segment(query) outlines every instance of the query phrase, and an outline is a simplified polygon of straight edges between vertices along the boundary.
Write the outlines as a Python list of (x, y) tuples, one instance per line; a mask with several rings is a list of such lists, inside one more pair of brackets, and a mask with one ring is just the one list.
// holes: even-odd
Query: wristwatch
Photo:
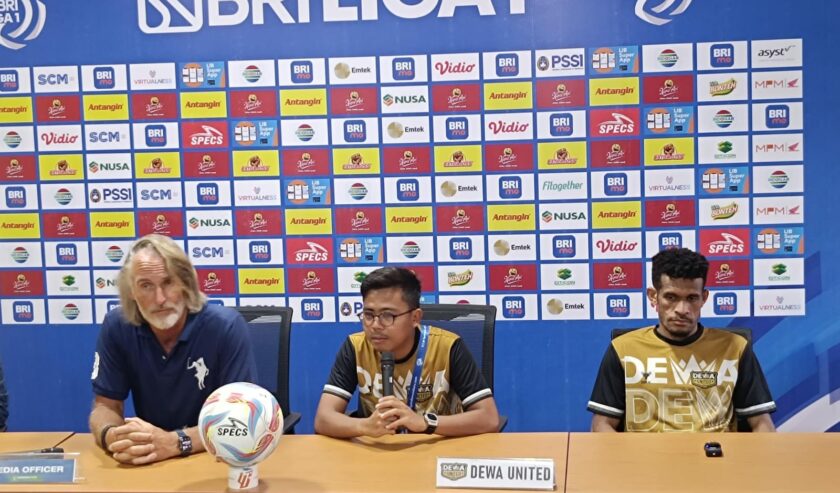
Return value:
[(181, 429), (177, 429), (176, 432), (178, 436), (179, 444), (179, 448), (181, 457), (185, 457), (191, 454), (193, 447), (191, 438)]
[(423, 416), (427, 426), (424, 432), (426, 434), (434, 434), (438, 426), (438, 416), (433, 413), (425, 413)]

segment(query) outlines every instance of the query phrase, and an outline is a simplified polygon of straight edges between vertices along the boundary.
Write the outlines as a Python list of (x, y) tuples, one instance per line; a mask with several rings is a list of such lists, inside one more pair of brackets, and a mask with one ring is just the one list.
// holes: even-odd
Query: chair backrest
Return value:
[(289, 307), (255, 306), (244, 306), (235, 308), (243, 317), (248, 324), (252, 346), (257, 366), (258, 378), (257, 384), (272, 392), (277, 399), (285, 416), (290, 413), (289, 398), (289, 370), (290, 360), (289, 355), (291, 324), (293, 309)]
[[(752, 337), (751, 329), (747, 328), (739, 327), (725, 327), (720, 329), (733, 332), (738, 334), (745, 338), (748, 342), (752, 342)], [(640, 329), (638, 328), (616, 328), (612, 330), (611, 335), (611, 339), (614, 339), (619, 336), (626, 333)]]
[(420, 308), (423, 310), (423, 322), (452, 332), (460, 336), (479, 367), (488, 386), (493, 390), (494, 386), (493, 378), (494, 372), (494, 335), (497, 310), (495, 306), (468, 304), (421, 304)]

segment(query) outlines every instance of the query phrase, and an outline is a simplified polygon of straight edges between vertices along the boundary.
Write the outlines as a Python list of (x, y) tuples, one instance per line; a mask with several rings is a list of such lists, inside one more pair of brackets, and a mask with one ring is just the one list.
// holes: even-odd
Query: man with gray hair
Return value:
[[(230, 382), (255, 382), (256, 367), (244, 319), (236, 312), (224, 307), (208, 304), (205, 296), (199, 289), (196, 273), (184, 250), (169, 237), (151, 234), (134, 243), (117, 278), (121, 308), (110, 311), (105, 317), (95, 352), (92, 379), (95, 398), (89, 422), (95, 440), (119, 462), (140, 465), (204, 450), (196, 425), (203, 402), (217, 388)], [(137, 417), (124, 418), (124, 402), (131, 391)]]

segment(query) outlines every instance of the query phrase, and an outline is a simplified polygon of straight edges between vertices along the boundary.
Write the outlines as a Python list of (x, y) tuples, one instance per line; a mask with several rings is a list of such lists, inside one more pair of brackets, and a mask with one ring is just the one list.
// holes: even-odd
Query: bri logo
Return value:
[(722, 316), (729, 316), (734, 315), (737, 311), (737, 297), (736, 293), (730, 292), (719, 292), (714, 294), (713, 302), (714, 314)]
[(629, 296), (625, 295), (610, 295), (606, 297), (607, 311), (607, 316), (615, 318), (625, 318), (630, 316), (630, 303)]
[(508, 53), (504, 54), (498, 54), (496, 57), (496, 73), (497, 77), (514, 77), (519, 75), (519, 59), (517, 54), (513, 53)]
[(450, 256), (453, 260), (467, 260), (472, 258), (472, 240), (468, 237), (454, 237), (449, 240)]
[(415, 61), (411, 58), (397, 58), (393, 59), (393, 65), (392, 76), (395, 81), (408, 81), (413, 80), (416, 76)]
[(313, 321), (322, 320), (324, 315), (323, 304), (320, 299), (303, 299), (301, 302), (302, 319), (306, 321)]
[(114, 69), (111, 67), (95, 67), (93, 70), (94, 87), (101, 90), (114, 89), (116, 83)]
[(314, 79), (313, 66), (310, 61), (293, 61), (291, 64), (291, 79), (294, 84), (303, 84), (312, 83)]
[(524, 297), (520, 296), (505, 296), (502, 300), (502, 309), (504, 318), (508, 318), (519, 319), (524, 318), (526, 314), (526, 310)]

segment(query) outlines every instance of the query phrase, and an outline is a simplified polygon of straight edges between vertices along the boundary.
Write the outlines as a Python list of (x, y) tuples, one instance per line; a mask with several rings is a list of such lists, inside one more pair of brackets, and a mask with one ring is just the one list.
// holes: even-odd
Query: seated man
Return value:
[(703, 327), (699, 322), (700, 311), (710, 293), (705, 288), (709, 262), (701, 255), (685, 248), (662, 251), (653, 257), (652, 276), (653, 287), (647, 290), (649, 301), (658, 312), (659, 324), (626, 333), (614, 339), (603, 358), (588, 407), (593, 414), (592, 431), (618, 431), (623, 423), (625, 431), (700, 431), (709, 432), (736, 431), (737, 417), (746, 418), (753, 431), (776, 431), (769, 415), (776, 408), (759, 364), (748, 341), (737, 333)]
[[(207, 304), (205, 295), (200, 292), (195, 271), (184, 251), (169, 237), (149, 234), (134, 243), (117, 280), (121, 306), (106, 315), (95, 351), (92, 378), (95, 399), (89, 422), (95, 440), (120, 463), (143, 464), (204, 450), (197, 427), (198, 416), (205, 399), (217, 388), (228, 383), (242, 381), (255, 382), (256, 366), (247, 333), (247, 325), (238, 313), (228, 308)], [(124, 400), (132, 393), (137, 417), (124, 419)]]
[[(421, 288), (419, 280), (410, 270), (399, 268), (381, 268), (369, 274), (362, 283), (363, 311), (359, 315), (364, 331), (349, 336), (339, 351), (327, 384), (324, 388), (315, 419), (315, 432), (339, 438), (393, 434), (402, 429), (416, 433), (434, 433), (447, 436), (469, 435), (498, 431), (499, 417), (494, 399), (479, 370), (464, 344), (456, 335), (436, 327), (421, 326), (422, 311), (419, 307)], [(395, 362), (393, 377), (394, 396), (383, 396), (381, 357), (382, 352), (392, 352)], [(351, 417), (344, 414), (348, 402), (357, 386), (360, 393), (360, 417)]]

